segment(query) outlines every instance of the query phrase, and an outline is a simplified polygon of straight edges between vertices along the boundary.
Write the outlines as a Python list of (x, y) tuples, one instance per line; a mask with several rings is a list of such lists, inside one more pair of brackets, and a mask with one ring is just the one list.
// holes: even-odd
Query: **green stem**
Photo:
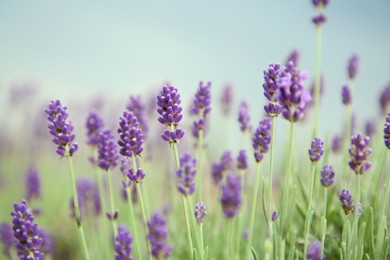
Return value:
[(131, 199), (131, 192), (130, 187), (127, 187), (126, 190), (127, 196), (127, 200), (129, 205), (130, 211), (130, 215), (132, 230), (134, 238), (135, 245), (138, 257), (138, 259), (142, 259), (142, 256), (139, 243), (137, 228), (135, 221), (136, 215), (135, 217), (133, 205)]
[(352, 108), (351, 104), (350, 104), (346, 106), (346, 136), (344, 142), (344, 164), (343, 162), (344, 168), (344, 179), (345, 179), (350, 175), (346, 174), (349, 172), (348, 169), (348, 158), (349, 154), (348, 150), (348, 146), (351, 139), (351, 133), (352, 115)]
[(227, 241), (228, 257), (229, 259), (233, 259), (233, 249), (232, 251), (233, 245), (232, 241), (233, 233), (233, 219), (228, 219), (228, 230)]
[(260, 163), (257, 163), (256, 166), (256, 179), (255, 188), (253, 193), (252, 206), (251, 211), (250, 226), (249, 233), (248, 246), (247, 250), (248, 260), (250, 257), (250, 253), (252, 242), (253, 234), (254, 224), (256, 209), (258, 193), (259, 184), (260, 180)]
[(290, 130), (289, 137), (288, 154), (287, 171), (288, 176), (287, 177), (287, 186), (286, 188), (290, 186), (291, 184), (292, 166), (293, 168), (292, 161), (292, 149), (293, 145), (294, 127), (294, 123), (292, 122), (290, 122)]
[(304, 250), (304, 258), (306, 259), (308, 243), (308, 239), (310, 231), (311, 223), (313, 212), (311, 204), (312, 204), (312, 197), (314, 185), (315, 169), (315, 165), (316, 164), (312, 163), (311, 178), (310, 190), (309, 197), (308, 210), (306, 216), (305, 227), (305, 231)]
[(198, 201), (202, 201), (202, 196), (203, 178), (203, 158), (202, 154), (203, 150), (203, 131), (204, 130), (200, 129), (198, 135), (198, 161), (197, 165), (198, 179), (198, 183), (197, 187), (198, 191)]
[(191, 236), (190, 226), (188, 214), (187, 209), (186, 199), (184, 195), (182, 197), (182, 203), (185, 217), (187, 232), (189, 244), (190, 250), (190, 254), (191, 258), (189, 259), (193, 259), (193, 244)]
[(84, 255), (85, 259), (89, 260), (90, 259), (84, 233), (80, 217), (80, 212), (78, 199), (75, 180), (72, 160), (70, 155), (69, 157), (69, 148), (67, 145), (66, 150), (67, 156), (69, 160), (69, 164), (73, 189), (73, 195), (74, 201), (75, 213), (76, 223), (80, 233), (80, 235), (82, 242)]
[(203, 223), (200, 223), (200, 232), (201, 246), (200, 244), (201, 248), (201, 257), (203, 260), (205, 256), (204, 255), (205, 251), (204, 253), (204, 244), (203, 229)]
[(321, 256), (324, 256), (324, 247), (326, 234), (327, 226), (326, 211), (327, 213), (327, 201), (328, 191), (327, 187), (325, 187), (324, 192), (324, 203), (323, 220), (324, 220), (323, 227), (322, 237), (321, 244)]
[(311, 175), (310, 194), (309, 192), (309, 209), (313, 208), (312, 207), (312, 198), (314, 186), (315, 172), (315, 166), (316, 168), (315, 164), (312, 164)]
[(107, 174), (109, 190), (110, 203), (111, 209), (111, 218), (112, 216), (111, 222), (113, 227), (113, 231), (115, 238), (117, 235), (117, 226), (116, 219), (114, 219), (115, 207), (113, 196), (112, 183), (111, 172), (109, 168), (106, 172)]
[(270, 160), (270, 164), (269, 183), (269, 192), (268, 197), (269, 203), (268, 201), (269, 209), (269, 219), (268, 223), (270, 223), (270, 227), (271, 229), (272, 221), (272, 203), (273, 205), (272, 199), (273, 173), (273, 169), (274, 149), (275, 132), (276, 124), (275, 126), (276, 121), (276, 117), (272, 117), (272, 128), (271, 141)]
[(318, 135), (319, 123), (319, 117), (320, 95), (321, 73), (321, 60), (322, 38), (322, 26), (318, 24), (316, 31), (316, 73), (315, 78), (314, 93), (315, 115), (315, 120), (313, 137), (314, 137)]
[(387, 213), (387, 207), (389, 202), (390, 188), (390, 174), (385, 185), (385, 196), (383, 197), (380, 214), (380, 225), (378, 228), (377, 243), (377, 247), (376, 252), (379, 253), (379, 256), (381, 256), (380, 253), (378, 252), (381, 252), (383, 247), (383, 243), (384, 237), (383, 239), (384, 234), (386, 221), (387, 217), (385, 214), (386, 211)]

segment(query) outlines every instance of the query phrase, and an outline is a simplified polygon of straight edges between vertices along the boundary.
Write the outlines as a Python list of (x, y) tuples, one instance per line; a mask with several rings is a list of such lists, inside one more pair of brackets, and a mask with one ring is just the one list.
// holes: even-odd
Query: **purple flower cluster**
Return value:
[(158, 106), (157, 111), (160, 116), (158, 120), (160, 123), (165, 125), (166, 129), (162, 135), (162, 139), (170, 143), (176, 143), (184, 136), (184, 132), (178, 125), (182, 118), (182, 110), (181, 104), (180, 95), (178, 91), (174, 86), (170, 85), (164, 85), (161, 91), (159, 96), (157, 96), (157, 104)]
[(22, 200), (21, 204), (14, 203), (14, 210), (15, 211), (11, 212), (13, 226), (12, 229), (14, 233), (14, 237), (16, 240), (16, 247), (19, 259), (24, 260), (44, 260), (44, 255), (41, 248), (43, 240), (41, 236), (40, 230), (37, 223), (34, 221), (34, 217), (31, 209), (27, 207), (27, 204), (25, 200)]
[(321, 139), (316, 137), (317, 138), (314, 138), (311, 144), (311, 148), (308, 151), (310, 158), (313, 164), (319, 163), (318, 162), (321, 158), (324, 152), (324, 143)]
[(54, 138), (53, 143), (57, 145), (56, 153), (62, 156), (72, 156), (78, 149), (77, 143), (74, 143), (75, 135), (71, 133), (73, 132), (73, 127), (70, 121), (66, 121), (68, 115), (66, 111), (68, 109), (64, 106), (62, 106), (60, 100), (50, 102), (47, 109), (45, 109), (45, 113), (47, 114), (47, 118), (49, 122), (48, 128), (50, 133)]
[(358, 135), (352, 137), (351, 140), (351, 146), (349, 150), (349, 153), (351, 157), (351, 161), (349, 163), (350, 168), (357, 174), (363, 174), (368, 171), (371, 167), (371, 163), (367, 161), (370, 156), (372, 152), (371, 148), (368, 147), (370, 139), (368, 136), (364, 137), (360, 134), (356, 134)]
[[(76, 184), (77, 196), (79, 204), (80, 210), (80, 215), (91, 216), (100, 214), (101, 210), (101, 203), (98, 189), (95, 183), (86, 178), (82, 178), (77, 180)], [(74, 201), (72, 197), (70, 200), (71, 214), (72, 218), (75, 218), (75, 214)]]
[(322, 7), (326, 7), (328, 5), (329, 1), (330, 0), (312, 0), (312, 3), (314, 7), (318, 8), (322, 6)]
[(390, 103), (390, 82), (382, 91), (379, 98), (381, 111), (382, 111), (382, 114), (386, 114), (388, 111), (388, 106)]
[(332, 145), (331, 147), (333, 152), (336, 153), (340, 152), (340, 151), (342, 148), (342, 143), (343, 139), (342, 136), (338, 135), (335, 135), (332, 140)]
[(333, 185), (334, 183), (334, 179), (335, 173), (331, 165), (326, 165), (328, 164), (324, 165), (323, 169), (321, 172), (321, 177), (320, 181), (323, 187), (328, 187)]
[(120, 140), (117, 142), (120, 147), (120, 154), (124, 156), (129, 157), (140, 155), (143, 150), (143, 133), (141, 129), (136, 115), (131, 112), (125, 111), (119, 121), (119, 127), (117, 131), (119, 134)]
[(222, 109), (224, 115), (229, 115), (232, 108), (233, 103), (234, 89), (232, 85), (228, 84), (224, 86), (224, 87), (222, 90), (222, 95), (220, 100)]
[(348, 189), (343, 189), (341, 195), (340, 193), (339, 198), (342, 204), (342, 207), (344, 211), (345, 215), (348, 215), (350, 211), (353, 211), (354, 213), (355, 204), (353, 200), (353, 198)]
[(281, 113), (282, 109), (282, 107), (279, 102), (277, 98), (278, 87), (279, 89), (278, 83), (281, 71), (281, 66), (278, 64), (270, 64), (267, 70), (264, 71), (264, 84), (263, 82), (264, 95), (267, 99), (269, 102), (268, 104), (264, 106), (264, 109), (267, 114), (272, 117), (276, 117)]
[(25, 175), (26, 193), (26, 197), (27, 201), (31, 201), (31, 199), (36, 198), (37, 200), (40, 196), (40, 179), (39, 174), (35, 167), (33, 167), (31, 166), (28, 170), (26, 176)]
[(347, 106), (348, 105), (350, 105), (352, 101), (352, 94), (350, 89), (348, 85), (344, 85), (342, 88), (341, 94), (342, 96), (342, 103)]
[(250, 133), (251, 131), (250, 119), (249, 110), (249, 105), (244, 101), (243, 101), (240, 103), (238, 115), (238, 120), (240, 124), (240, 127), (241, 131), (245, 133), (246, 132)]
[(365, 126), (365, 134), (370, 137), (372, 136), (376, 133), (377, 129), (376, 123), (375, 120), (370, 119), (366, 121)]
[(260, 122), (258, 127), (253, 135), (252, 139), (254, 151), (254, 156), (257, 163), (261, 162), (263, 158), (265, 153), (267, 153), (270, 147), (271, 137), (271, 131), (272, 125), (271, 121), (269, 117), (267, 117), (261, 121)]
[(127, 176), (130, 180), (137, 183), (141, 183), (146, 175), (142, 168), (138, 168), (137, 171), (134, 172), (133, 168), (132, 167), (127, 175)]
[(240, 150), (237, 158), (237, 169), (241, 170), (245, 170), (248, 169), (248, 158), (245, 150)]
[(113, 135), (111, 130), (103, 130), (99, 135), (98, 140), (99, 138), (98, 147), (98, 166), (102, 169), (107, 171), (109, 169), (116, 167), (118, 158), (117, 150), (117, 146)]
[(43, 228), (40, 229), (40, 233), (42, 240), (41, 251), (46, 255), (53, 253), (54, 247), (54, 241), (52, 236)]
[(317, 26), (322, 24), (326, 22), (327, 18), (323, 13), (321, 13), (317, 15), (312, 18), (312, 22), (316, 25), (317, 25)]
[(233, 159), (232, 155), (230, 151), (225, 151), (221, 157), (219, 162), (212, 165), (211, 175), (212, 175), (213, 182), (215, 185), (219, 185), (221, 182), (223, 178), (225, 172), (228, 171), (232, 170), (233, 165), (232, 164)]
[(311, 242), (308, 248), (307, 255), (307, 260), (323, 260), (326, 258), (321, 255), (321, 245), (320, 241), (316, 240), (312, 242)]
[(197, 172), (196, 171), (196, 166), (197, 162), (195, 158), (192, 157), (189, 153), (185, 153), (180, 159), (180, 169), (179, 167), (176, 171), (177, 180), (178, 178), (177, 185), (178, 191), (184, 195), (185, 196), (192, 195), (195, 191), (196, 185), (194, 181)]
[(0, 226), (0, 239), (3, 245), (3, 253), (7, 256), (11, 255), (9, 251), (12, 246), (13, 246), (14, 242), (14, 240), (12, 228), (10, 224), (6, 223), (2, 223)]
[(387, 148), (390, 149), (390, 113), (388, 113), (384, 127), (384, 142)]
[(207, 215), (206, 207), (204, 203), (203, 202), (199, 202), (195, 205), (195, 209), (194, 214), (196, 218), (200, 224), (203, 224), (203, 220)]
[(351, 80), (353, 80), (355, 79), (358, 72), (359, 58), (357, 54), (353, 54), (349, 59), (348, 62), (348, 75)]
[(211, 81), (206, 84), (204, 84), (201, 80), (199, 83), (199, 87), (195, 95), (191, 111), (194, 115), (197, 115), (204, 119), (210, 112), (211, 110), (211, 91), (210, 93), (211, 87)]
[(242, 186), (241, 185), (241, 180), (240, 176), (232, 174), (228, 174), (226, 178), (226, 182), (222, 185), (222, 191), (221, 202), (224, 215), (228, 218), (233, 218), (239, 212), (242, 200), (241, 195)]
[(148, 129), (147, 121), (145, 117), (145, 107), (143, 104), (140, 96), (130, 96), (129, 99), (129, 101), (126, 107), (128, 111), (133, 113), (139, 123), (139, 127), (144, 135), (147, 135), (149, 128)]
[(132, 260), (133, 258), (131, 257), (132, 247), (133, 238), (128, 230), (124, 225), (120, 225), (119, 227), (118, 225), (118, 233), (115, 239), (114, 252), (115, 250), (115, 260)]
[(300, 58), (300, 54), (298, 50), (297, 49), (293, 49), (289, 54), (287, 57), (287, 58), (284, 64), (287, 65), (291, 60), (294, 64), (298, 65), (298, 62)]
[(151, 246), (152, 255), (157, 259), (168, 257), (172, 254), (172, 247), (167, 245), (168, 232), (166, 226), (166, 221), (160, 213), (154, 213), (151, 218), (147, 223), (147, 226), (149, 231), (148, 236)]
[(86, 124), (87, 132), (87, 144), (95, 148), (98, 144), (98, 136), (99, 134), (102, 130), (104, 126), (103, 120), (97, 113), (93, 112), (87, 116)]
[(320, 10), (320, 13), (315, 16), (312, 18), (312, 22), (318, 26), (326, 22), (326, 17), (323, 13), (323, 8), (325, 8), (329, 2), (329, 0), (312, 0), (312, 2), (313, 6)]

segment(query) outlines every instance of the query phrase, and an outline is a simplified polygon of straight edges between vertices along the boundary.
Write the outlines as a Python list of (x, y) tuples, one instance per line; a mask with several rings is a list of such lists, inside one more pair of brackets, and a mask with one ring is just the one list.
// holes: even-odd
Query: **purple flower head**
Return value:
[(204, 203), (203, 202), (199, 202), (195, 205), (195, 209), (194, 214), (199, 223), (203, 224), (203, 220), (207, 215), (206, 207)]
[(196, 186), (194, 180), (197, 172), (196, 171), (196, 167), (197, 163), (196, 159), (192, 157), (189, 153), (185, 153), (180, 159), (180, 168), (176, 170), (176, 174), (178, 181), (177, 180), (177, 185), (178, 191), (184, 195), (185, 196), (192, 195), (195, 191)]
[(377, 129), (376, 123), (375, 120), (367, 120), (365, 124), (365, 134), (370, 137), (371, 137), (376, 133)]
[(342, 136), (338, 135), (335, 135), (332, 140), (332, 145), (331, 147), (333, 152), (336, 153), (340, 152), (342, 148), (342, 143), (343, 139)]
[(390, 113), (388, 113), (384, 127), (384, 142), (387, 148), (390, 149)]
[(388, 110), (388, 106), (390, 103), (390, 82), (382, 91), (380, 95), (379, 102), (380, 100), (380, 106), (382, 114), (386, 114)]
[(237, 168), (240, 170), (244, 170), (248, 169), (248, 158), (245, 150), (240, 150), (237, 158)]
[(197, 115), (201, 117), (201, 118), (205, 118), (207, 115), (211, 110), (211, 91), (210, 93), (211, 85), (211, 81), (206, 84), (204, 84), (201, 80), (199, 83), (199, 87), (195, 95), (191, 111), (194, 115)]
[(343, 189), (341, 195), (340, 193), (339, 198), (342, 204), (342, 207), (344, 211), (345, 215), (348, 215), (351, 210), (353, 209), (354, 205), (353, 199), (351, 194), (350, 194), (349, 190), (345, 189)]
[(124, 156), (129, 157), (140, 155), (143, 150), (143, 134), (136, 116), (131, 112), (125, 111), (122, 116), (119, 120), (119, 127), (117, 131), (119, 134), (120, 139), (117, 144), (120, 146), (120, 154)]
[(291, 61), (296, 65), (298, 65), (298, 62), (300, 58), (300, 54), (298, 50), (297, 49), (293, 49), (289, 54), (287, 57), (286, 62), (285, 60), (285, 65), (286, 65)]
[(232, 155), (230, 151), (225, 151), (221, 157), (219, 162), (212, 165), (211, 175), (212, 175), (213, 182), (215, 185), (219, 185), (221, 182), (223, 178), (224, 173), (228, 171), (231, 171), (233, 166), (232, 163), (233, 159)]
[(348, 75), (351, 80), (355, 79), (356, 76), (358, 72), (359, 60), (359, 58), (357, 54), (354, 54), (349, 58), (348, 63)]
[(371, 163), (367, 161), (371, 154), (372, 150), (368, 147), (370, 139), (368, 136), (364, 137), (360, 134), (356, 134), (358, 135), (352, 137), (351, 140), (351, 146), (349, 150), (349, 155), (350, 153), (351, 160), (349, 163), (350, 168), (357, 174), (362, 174), (368, 171), (371, 167)]
[(250, 119), (249, 110), (249, 105), (244, 101), (243, 101), (240, 103), (238, 115), (238, 120), (240, 124), (240, 127), (241, 131), (245, 133), (246, 132), (250, 133), (251, 131)]
[(222, 185), (222, 191), (221, 202), (224, 215), (228, 218), (233, 218), (239, 212), (242, 200), (241, 195), (242, 186), (241, 185), (241, 180), (240, 176), (232, 174), (228, 174), (226, 178), (226, 182)]
[(91, 112), (87, 117), (86, 123), (87, 133), (87, 144), (95, 148), (98, 144), (98, 137), (99, 133), (103, 130), (104, 124), (102, 119), (97, 113)]
[[(82, 215), (91, 216), (100, 214), (101, 210), (101, 204), (99, 195), (99, 191), (95, 183), (89, 179), (85, 178), (81, 178), (77, 180), (76, 185), (78, 199), (80, 210), (80, 216), (84, 216)], [(72, 215), (71, 216), (75, 219), (75, 214), (74, 203), (73, 198), (71, 198), (70, 203)]]
[(10, 252), (9, 251), (10, 249), (13, 245), (14, 244), (14, 240), (12, 228), (10, 224), (6, 223), (2, 223), (0, 226), (0, 239), (3, 245), (3, 252), (6, 256), (10, 256)]
[(308, 248), (307, 255), (307, 259), (310, 260), (323, 260), (326, 258), (321, 255), (321, 245), (320, 241), (316, 240), (312, 242), (311, 242)]
[(25, 175), (26, 193), (26, 197), (27, 201), (31, 201), (31, 199), (36, 198), (37, 200), (40, 196), (40, 177), (38, 172), (35, 167), (33, 167), (31, 166), (28, 170), (26, 176)]
[(32, 259), (37, 260), (44, 260), (44, 255), (41, 248), (43, 240), (41, 236), (40, 230), (37, 223), (35, 223), (33, 214), (31, 209), (27, 207), (27, 204), (25, 200), (22, 200), (21, 204), (14, 203), (14, 210), (15, 211), (11, 212), (13, 226), (12, 228), (16, 241), (16, 245), (17, 253), (20, 259), (24, 260), (28, 260)]
[(341, 94), (342, 96), (342, 103), (345, 105), (350, 105), (352, 101), (352, 94), (350, 89), (348, 85), (344, 85), (342, 88)]
[(312, 3), (314, 7), (318, 7), (316, 8), (323, 6), (321, 7), (326, 7), (329, 2), (329, 0), (312, 0)]
[(130, 180), (137, 183), (141, 183), (143, 180), (145, 176), (146, 175), (142, 169), (143, 168), (138, 168), (136, 172), (131, 168), (128, 173), (127, 176)]
[(326, 22), (327, 18), (323, 13), (321, 13), (313, 17), (312, 18), (312, 22), (316, 25), (318, 26), (321, 25)]
[(269, 100), (268, 104), (264, 106), (265, 112), (272, 117), (276, 117), (280, 114), (282, 110), (282, 106), (279, 103), (275, 96), (279, 86), (278, 87), (277, 81), (278, 83), (281, 72), (281, 66), (278, 64), (270, 64), (267, 70), (264, 71), (264, 84), (263, 82), (264, 96)]
[(117, 161), (119, 157), (117, 153), (117, 146), (113, 135), (111, 131), (112, 130), (103, 130), (99, 135), (98, 140), (99, 138), (98, 147), (98, 166), (102, 169), (107, 171), (109, 169), (116, 167), (117, 163)]
[(207, 122), (204, 118), (200, 118), (200, 119), (195, 120), (193, 124), (192, 131), (192, 135), (196, 138), (198, 139), (199, 137), (199, 131), (202, 130), (204, 134), (207, 131), (205, 131), (207, 126), (206, 125), (208, 121)]
[(231, 111), (233, 103), (234, 89), (232, 85), (230, 85), (228, 84), (223, 87), (222, 91), (221, 100), (220, 98), (222, 110), (224, 115), (229, 115)]
[(320, 181), (322, 185), (322, 186), (327, 187), (332, 186), (334, 183), (334, 179), (335, 173), (331, 165), (324, 165), (323, 169), (321, 172), (321, 177)]
[(149, 129), (148, 128), (147, 122), (145, 116), (145, 107), (143, 104), (140, 96), (130, 96), (129, 98), (129, 102), (126, 107), (128, 111), (133, 113), (139, 123), (139, 128), (143, 131), (141, 132), (145, 135), (147, 134)]
[(358, 203), (358, 212), (356, 212), (356, 203), (353, 203), (352, 212), (354, 214), (358, 213), (357, 214), (358, 217), (362, 215), (363, 211), (363, 208), (362, 203)]
[(52, 141), (57, 145), (56, 153), (62, 156), (72, 156), (78, 149), (77, 143), (74, 143), (75, 135), (71, 133), (73, 132), (73, 127), (70, 121), (66, 121), (68, 115), (66, 111), (68, 109), (64, 106), (62, 106), (59, 100), (49, 102), (48, 109), (45, 109), (45, 113), (47, 114), (47, 118), (49, 122), (48, 126), (50, 134), (54, 137)]
[(115, 253), (115, 260), (132, 260), (131, 254), (132, 250), (132, 245), (133, 239), (130, 233), (127, 228), (123, 225), (119, 225), (118, 228), (118, 233), (115, 239), (114, 249)]
[(324, 143), (321, 139), (316, 137), (317, 138), (314, 138), (311, 144), (311, 148), (308, 151), (310, 158), (313, 164), (316, 164), (321, 158), (324, 152)]
[(163, 216), (159, 213), (154, 213), (151, 218), (147, 223), (147, 225), (149, 232), (147, 236), (150, 242), (151, 246), (152, 255), (157, 259), (164, 257), (169, 257), (172, 252), (172, 247), (167, 245), (168, 231), (166, 227), (166, 221)]
[(257, 163), (261, 162), (264, 156), (264, 154), (268, 152), (270, 146), (271, 136), (271, 130), (272, 126), (271, 121), (269, 117), (267, 117), (261, 121), (260, 122), (258, 127), (253, 135), (252, 139), (254, 151), (254, 156)]

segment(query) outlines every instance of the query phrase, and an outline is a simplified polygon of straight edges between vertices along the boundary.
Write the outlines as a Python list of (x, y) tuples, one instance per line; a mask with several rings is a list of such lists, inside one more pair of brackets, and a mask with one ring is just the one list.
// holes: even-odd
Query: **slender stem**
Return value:
[(292, 122), (290, 122), (290, 130), (289, 137), (288, 154), (287, 171), (288, 176), (287, 177), (287, 186), (288, 188), (291, 184), (292, 166), (293, 168), (292, 161), (292, 149), (293, 145), (294, 127), (294, 123)]
[(191, 259), (193, 259), (193, 244), (191, 236), (190, 225), (188, 215), (186, 201), (186, 199), (184, 195), (182, 197), (182, 203), (185, 216), (186, 225), (188, 238), (190, 250)]
[(276, 121), (276, 117), (272, 117), (272, 128), (271, 141), (270, 160), (270, 164), (269, 183), (269, 192), (268, 196), (269, 214), (269, 219), (268, 223), (270, 223), (270, 227), (271, 229), (272, 221), (272, 203), (273, 205), (272, 198), (273, 173), (274, 145), (275, 136), (275, 132), (276, 124), (275, 126)]
[(202, 154), (203, 150), (203, 131), (204, 130), (200, 129), (198, 135), (198, 161), (197, 165), (198, 179), (198, 183), (197, 187), (198, 191), (198, 201), (201, 201), (202, 195), (203, 177), (203, 158)]
[(312, 198), (314, 186), (315, 172), (315, 168), (316, 168), (315, 164), (312, 164), (311, 175), (310, 194), (309, 192), (309, 209), (313, 208), (312, 207)]
[(361, 180), (362, 176), (359, 174), (357, 174), (357, 202), (355, 206), (355, 220), (354, 218), (355, 223), (354, 227), (355, 231), (354, 230), (355, 234), (354, 238), (356, 239), (355, 243), (356, 242), (354, 246), (355, 246), (355, 256), (356, 258), (359, 250), (359, 234), (358, 225), (360, 212), (359, 211), (359, 203), (361, 203)]
[(320, 99), (320, 95), (321, 73), (321, 60), (322, 38), (322, 26), (318, 24), (316, 31), (316, 72), (315, 79), (314, 92), (315, 114), (315, 118), (314, 131), (313, 136), (317, 136), (318, 135), (319, 123), (319, 115)]
[(308, 244), (308, 239), (310, 231), (312, 215), (313, 214), (312, 205), (312, 197), (314, 185), (315, 169), (315, 165), (316, 164), (312, 163), (311, 178), (310, 190), (309, 197), (308, 210), (306, 215), (305, 228), (305, 232), (304, 251), (304, 257), (306, 260), (306, 256)]
[(200, 232), (201, 246), (200, 244), (201, 248), (201, 257), (203, 260), (205, 256), (204, 255), (205, 251), (204, 253), (204, 245), (203, 230), (203, 223), (200, 223)]
[(133, 205), (131, 199), (131, 192), (130, 187), (127, 187), (126, 190), (127, 196), (127, 200), (129, 205), (130, 211), (130, 215), (132, 230), (134, 238), (135, 245), (138, 257), (138, 259), (142, 259), (142, 256), (139, 243), (137, 228), (135, 221), (135, 217)]
[(344, 142), (344, 164), (343, 162), (344, 167), (344, 171), (345, 175), (343, 177), (345, 178), (350, 175), (348, 175), (348, 154), (349, 156), (348, 147), (349, 143), (351, 139), (351, 134), (352, 116), (352, 108), (351, 104), (350, 104), (346, 106), (346, 136)]
[(324, 256), (324, 247), (326, 234), (327, 226), (326, 211), (327, 213), (327, 205), (328, 189), (329, 188), (325, 187), (324, 192), (324, 203), (323, 220), (324, 220), (323, 227), (322, 237), (321, 246), (321, 256)]
[(260, 178), (260, 163), (257, 163), (256, 166), (256, 179), (255, 188), (253, 193), (252, 206), (251, 211), (250, 226), (249, 233), (248, 246), (247, 250), (248, 258), (249, 260), (250, 255), (250, 251), (252, 242), (253, 234), (254, 224), (256, 209), (258, 193)]
[(111, 172), (109, 168), (106, 173), (107, 173), (108, 182), (109, 190), (110, 203), (111, 209), (111, 218), (112, 216), (111, 223), (112, 223), (114, 236), (116, 237), (118, 232), (117, 229), (117, 225), (115, 217), (114, 219), (115, 210), (115, 206), (113, 196), (112, 183)]
[[(198, 223), (198, 222), (193, 214), (190, 218), (191, 222), (189, 223), (192, 225), (193, 229), (193, 233), (192, 233), (195, 237), (196, 242), (199, 248), (201, 256), (200, 258), (203, 260), (204, 251), (204, 247), (202, 242), (201, 244), (201, 239), (197, 229), (196, 230), (196, 226)], [(186, 198), (188, 202), (190, 210), (190, 212), (195, 209), (192, 201), (192, 197), (191, 196), (187, 196)]]
[(228, 218), (228, 229), (227, 242), (228, 256), (229, 259), (233, 259), (233, 245), (232, 241), (233, 233), (233, 219)]
[[(80, 233), (80, 235), (82, 242), (84, 255), (85, 259), (89, 260), (90, 259), (84, 233), (80, 217), (80, 212), (78, 198), (77, 193), (75, 180), (74, 173), (73, 165), (72, 161), (71, 156), (67, 156), (69, 160), (69, 164), (72, 182), (73, 190), (75, 213), (76, 223)], [(67, 146), (67, 154), (69, 153), (68, 150), (69, 149)]]

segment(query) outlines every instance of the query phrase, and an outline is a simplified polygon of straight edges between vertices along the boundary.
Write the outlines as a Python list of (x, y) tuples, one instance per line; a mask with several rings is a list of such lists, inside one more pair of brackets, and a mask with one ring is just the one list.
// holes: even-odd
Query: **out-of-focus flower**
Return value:
[(149, 231), (148, 236), (151, 246), (152, 255), (157, 259), (161, 259), (163, 257), (169, 257), (172, 252), (172, 247), (168, 245), (167, 246), (168, 231), (166, 227), (166, 222), (163, 216), (159, 213), (154, 213), (151, 218), (147, 223), (148, 229)]
[(253, 135), (252, 140), (254, 151), (254, 156), (257, 163), (261, 162), (264, 156), (264, 154), (268, 152), (270, 147), (271, 137), (271, 131), (272, 125), (271, 121), (269, 117), (267, 117), (261, 121), (260, 122), (258, 127)]
[(353, 54), (349, 59), (348, 62), (348, 75), (351, 80), (353, 80), (355, 79), (359, 69), (359, 56), (357, 54)]
[(40, 177), (38, 172), (36, 168), (32, 166), (28, 169), (26, 176), (25, 175), (26, 193), (26, 200), (29, 201), (34, 198), (38, 199), (40, 196)]
[(322, 260), (326, 259), (321, 255), (321, 245), (320, 241), (316, 240), (312, 242), (311, 242), (308, 248), (307, 255), (307, 259), (310, 260)]
[(322, 185), (322, 186), (327, 187), (332, 186), (334, 183), (334, 179), (335, 173), (333, 170), (332, 166), (327, 164), (325, 165), (324, 165), (323, 169), (321, 172), (321, 177), (320, 181)]
[(311, 148), (308, 151), (310, 158), (313, 164), (316, 164), (321, 158), (324, 152), (324, 143), (321, 139), (316, 137), (317, 138), (314, 138), (311, 144)]
[(222, 185), (222, 191), (221, 202), (224, 215), (228, 218), (232, 218), (237, 215), (238, 211), (239, 212), (242, 200), (241, 195), (242, 186), (241, 185), (241, 180), (240, 176), (232, 174), (228, 174), (226, 178), (226, 182)]
[(119, 157), (117, 153), (117, 145), (111, 130), (104, 130), (99, 134), (98, 151), (98, 165), (101, 169), (106, 170), (111, 169), (117, 166), (117, 161)]
[(388, 113), (384, 127), (384, 142), (387, 148), (390, 149), (390, 113)]
[(123, 225), (119, 225), (118, 228), (118, 233), (115, 239), (114, 249), (115, 253), (115, 260), (132, 260), (131, 254), (132, 250), (132, 245), (133, 239), (130, 233), (127, 228)]
[(199, 202), (195, 205), (195, 209), (194, 214), (199, 223), (203, 224), (203, 220), (207, 215), (206, 207), (204, 203), (203, 202)]
[(237, 158), (237, 169), (242, 170), (246, 170), (248, 167), (248, 158), (245, 150), (240, 150)]
[(227, 84), (223, 87), (222, 92), (222, 94), (220, 99), (222, 110), (224, 115), (230, 115), (232, 108), (233, 104), (234, 90), (233, 86), (229, 84)]
[(98, 144), (98, 136), (99, 134), (102, 130), (104, 126), (103, 120), (97, 113), (93, 112), (87, 116), (86, 124), (87, 132), (87, 144), (95, 148)]
[(241, 131), (245, 133), (246, 132), (250, 133), (251, 131), (250, 119), (249, 110), (249, 105), (244, 101), (243, 100), (240, 104), (238, 114), (238, 120), (240, 124), (240, 127)]
[(349, 150), (349, 155), (350, 153), (351, 160), (349, 163), (350, 168), (357, 174), (362, 174), (366, 172), (371, 168), (371, 163), (367, 161), (371, 154), (372, 150), (368, 147), (370, 139), (368, 136), (364, 137), (360, 134), (356, 134), (358, 135), (352, 137), (351, 140), (351, 146)]
[(215, 185), (219, 185), (221, 182), (223, 178), (224, 173), (228, 171), (232, 170), (233, 165), (232, 164), (233, 159), (232, 155), (230, 151), (225, 151), (221, 157), (219, 162), (212, 165), (211, 175), (212, 175), (213, 182)]
[(185, 153), (180, 159), (180, 169), (179, 167), (176, 171), (177, 180), (178, 178), (177, 185), (178, 191), (184, 195), (185, 196), (192, 195), (195, 191), (196, 185), (194, 181), (197, 172), (196, 171), (196, 166), (197, 162), (195, 158), (192, 157), (189, 153)]
[(352, 101), (352, 96), (351, 91), (348, 85), (344, 85), (342, 88), (341, 94), (342, 96), (342, 103), (347, 106), (348, 105), (350, 105)]

